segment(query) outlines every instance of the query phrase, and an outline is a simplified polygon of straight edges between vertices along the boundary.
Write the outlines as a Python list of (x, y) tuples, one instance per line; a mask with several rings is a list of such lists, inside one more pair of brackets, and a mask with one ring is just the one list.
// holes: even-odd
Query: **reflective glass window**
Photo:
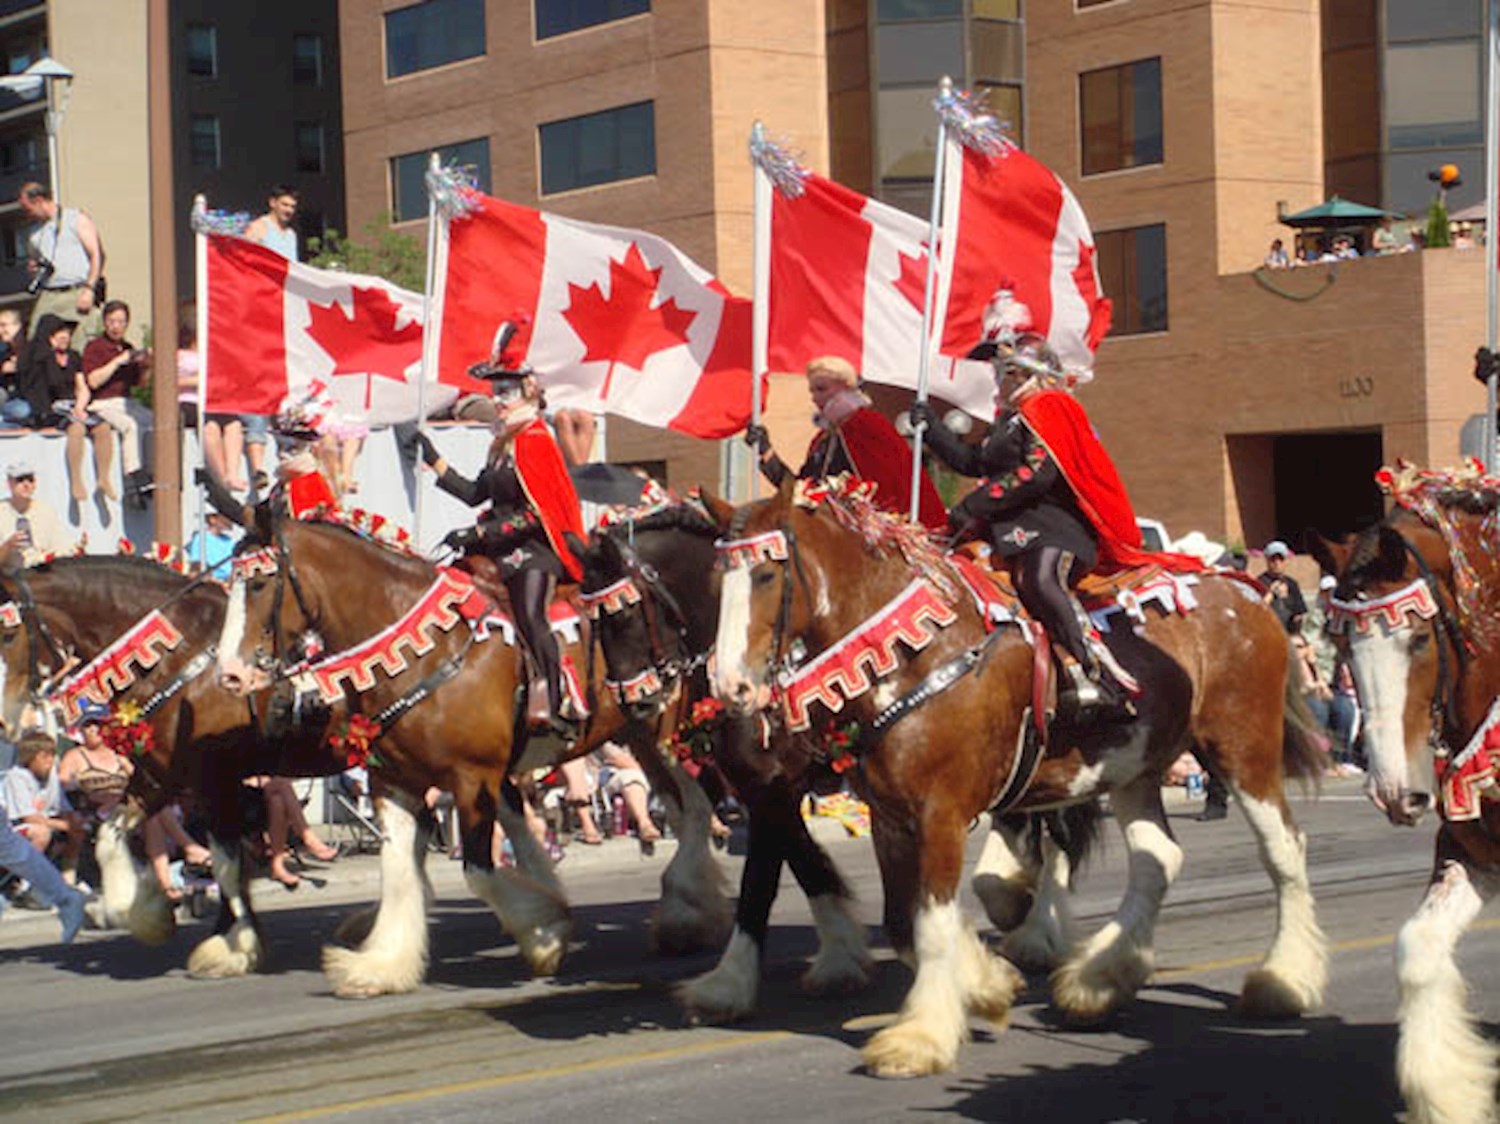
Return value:
[(195, 115), (190, 122), (190, 159), (192, 166), (204, 168), (219, 168), (221, 164), (221, 150), (220, 123), (217, 116), (203, 115)]
[(1110, 336), (1118, 336), (1166, 331), (1168, 327), (1167, 274), (1165, 224), (1147, 226), (1095, 233), (1097, 262), (1103, 292), (1113, 303), (1113, 321)]
[[(429, 209), (424, 177), (429, 163), (429, 148), (420, 151), (398, 156), (391, 160), (392, 197), (392, 212), (397, 222), (425, 218)], [(491, 193), (491, 170), (488, 138), (480, 138), (437, 148), (442, 164), (472, 169), (477, 189), (484, 194)]]
[(974, 74), (979, 78), (1000, 81), (1020, 82), (1024, 79), (1025, 34), (1023, 24), (976, 20), (971, 25), (971, 48)]
[(959, 20), (941, 23), (918, 23), (880, 26), (876, 28), (879, 82), (883, 85), (900, 85), (927, 82), (935, 86), (945, 74), (960, 79), (964, 71), (963, 26)]
[(649, 0), (535, 0), (536, 36), (538, 40), (648, 12), (650, 8)]
[(216, 28), (208, 25), (189, 25), (186, 30), (186, 65), (188, 73), (196, 77), (217, 77), (217, 53)]
[(293, 82), (300, 85), (322, 85), (322, 37), (314, 34), (303, 34), (293, 36)]
[(1016, 20), (1021, 18), (1019, 0), (973, 0), (973, 16), (977, 18), (990, 19)]
[(963, 0), (877, 0), (877, 20), (882, 22), (896, 20), (918, 20), (951, 17), (961, 17), (963, 13)]
[(297, 123), (295, 130), (295, 156), (297, 170), (303, 172), (318, 173), (324, 172), (324, 129), (320, 123)]
[(485, 54), (485, 0), (425, 0), (418, 4), (388, 12), (384, 16), (387, 78), (394, 78)]
[(1154, 58), (1080, 74), (1082, 170), (1085, 175), (1161, 163), (1164, 156), (1160, 58)]
[(1483, 0), (1386, 0), (1386, 34), (1389, 41), (1429, 39), (1480, 35), (1483, 30)]
[(937, 132), (937, 118), (932, 108), (934, 90), (929, 86), (904, 89), (880, 89), (877, 94), (877, 131), (879, 154), (879, 179), (930, 179), (934, 173)]
[(1481, 54), (1478, 40), (1389, 46), (1386, 58), (1386, 116), (1389, 144), (1392, 149), (1449, 146), (1483, 142)]
[(547, 194), (655, 174), (656, 169), (654, 122), (654, 103), (649, 101), (540, 125), (539, 129), (541, 160), (541, 192)]

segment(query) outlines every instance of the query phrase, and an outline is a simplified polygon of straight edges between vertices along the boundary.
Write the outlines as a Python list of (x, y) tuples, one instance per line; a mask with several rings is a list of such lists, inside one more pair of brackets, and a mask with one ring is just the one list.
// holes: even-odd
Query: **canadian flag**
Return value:
[[(800, 195), (772, 191), (768, 368), (774, 371), (800, 371), (811, 358), (836, 354), (850, 361), (870, 382), (916, 389), (919, 369), (922, 317), (927, 269), (927, 222), (814, 173), (805, 172)], [(929, 391), (986, 420), (993, 415), (994, 380), (989, 363), (942, 359), (929, 374)]]
[(750, 302), (730, 295), (722, 284), (664, 239), (650, 234), (569, 219), (475, 194), (473, 210), (450, 221), (441, 301), (440, 381), (463, 387), (468, 366), (488, 356), (497, 324), (508, 318), (521, 326), (510, 348), (539, 374), (550, 405), (614, 414), (708, 439), (726, 436), (743, 429), (750, 416)]
[[(327, 385), (340, 415), (365, 419), (372, 424), (388, 424), (417, 418), (422, 345), (422, 297), (379, 278), (322, 269), (289, 261), (262, 245), (227, 235), (207, 236), (207, 337), (205, 357), (205, 412), (274, 415), (289, 393), (305, 394), (315, 381)], [(429, 412), (455, 400), (456, 389), (430, 386), (426, 404)]]
[(947, 293), (941, 351), (950, 356), (963, 356), (981, 339), (983, 311), (997, 288), (1008, 288), (1031, 312), (1031, 329), (1045, 336), (1066, 368), (1084, 371), (1092, 367), (1094, 353), (1110, 327), (1112, 303), (1103, 296), (1098, 276), (1094, 240), (1082, 208), (1068, 187), (1049, 168), (1009, 143), (994, 157), (951, 140), (940, 242), (954, 251), (939, 258)]
[[(956, 170), (946, 184), (941, 244), (955, 249), (939, 255), (935, 324), (942, 326), (940, 357), (929, 373), (929, 391), (987, 420), (993, 413), (994, 380), (990, 364), (962, 359), (982, 337), (982, 315), (995, 290), (1006, 284), (1031, 311), (1032, 329), (1046, 336), (1066, 366), (1086, 369), (1109, 324), (1109, 302), (1102, 297), (1094, 260), (1094, 243), (1081, 207), (1063, 182), (1039, 162), (1014, 147), (994, 158), (965, 149), (949, 162)], [(772, 193), (768, 366), (773, 370), (797, 370), (818, 354), (837, 354), (851, 361), (870, 382), (916, 388), (926, 276), (928, 222), (812, 173), (803, 173), (801, 194)]]

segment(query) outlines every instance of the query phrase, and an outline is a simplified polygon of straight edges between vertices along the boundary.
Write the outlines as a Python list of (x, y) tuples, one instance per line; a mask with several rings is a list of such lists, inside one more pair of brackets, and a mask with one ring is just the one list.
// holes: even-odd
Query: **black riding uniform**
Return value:
[(493, 560), (499, 569), (522, 635), (545, 676), (553, 716), (561, 718), (563, 699), (560, 652), (546, 616), (553, 582), (563, 577), (566, 572), (522, 486), (509, 450), (489, 463), (472, 481), (448, 467), (437, 481), (439, 487), (473, 508), (491, 502), (491, 512), (477, 523), (478, 541), (474, 548)]
[(1098, 537), (1055, 460), (1018, 411), (1006, 408), (997, 417), (983, 443), (968, 445), (942, 425), (929, 426), (925, 436), (934, 453), (959, 473), (982, 480), (950, 513), (950, 522), (961, 534), (966, 527), (982, 528), (987, 541), (1001, 557), (1013, 559), (1016, 591), (1024, 607), (1097, 680), (1097, 669), (1085, 638), (1085, 621), (1069, 590), (1094, 567), (1098, 554)]

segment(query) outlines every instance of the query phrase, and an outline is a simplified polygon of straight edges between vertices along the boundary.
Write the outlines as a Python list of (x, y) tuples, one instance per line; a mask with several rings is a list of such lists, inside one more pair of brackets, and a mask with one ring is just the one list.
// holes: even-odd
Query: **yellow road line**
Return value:
[[(316, 1119), (348, 1112), (391, 1107), (441, 1097), (490, 1090), (528, 1081), (576, 1075), (653, 1061), (673, 1060), (745, 1046), (764, 1044), (792, 1038), (792, 1030), (741, 1033), (732, 1038), (603, 1058), (494, 1077), (442, 1085), (407, 1092), (338, 1103), (295, 1112), (253, 1118), (250, 1124), (275, 1124)], [(1257, 964), (1264, 958), (1261, 953), (1192, 963), (1155, 972), (1152, 981)], [(1395, 933), (1340, 941), (1330, 946), (1330, 953), (1365, 950), (1394, 943)], [(897, 1018), (895, 1012), (854, 1017), (841, 1025), (847, 1030), (874, 1029)], [(1470, 926), (1470, 931), (1491, 931), (1500, 928), (1500, 918), (1481, 920)]]
[(654, 1061), (685, 1058), (742, 1046), (762, 1044), (792, 1037), (792, 1031), (766, 1031), (741, 1034), (733, 1038), (603, 1058), (488, 1078), (435, 1086), (412, 1091), (337, 1103), (300, 1111), (254, 1118), (251, 1124), (280, 1124), (284, 1122), (309, 1120), (348, 1112), (391, 1107), (439, 1097), (491, 1090), (513, 1084), (540, 1079), (572, 1076), (600, 1070)]

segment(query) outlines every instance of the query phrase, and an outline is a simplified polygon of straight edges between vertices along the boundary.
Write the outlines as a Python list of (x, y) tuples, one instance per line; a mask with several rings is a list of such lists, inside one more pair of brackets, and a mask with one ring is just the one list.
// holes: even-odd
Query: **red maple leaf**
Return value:
[(570, 304), (562, 313), (587, 349), (583, 361), (606, 360), (611, 364), (600, 392), (601, 400), (608, 397), (614, 367), (618, 362), (639, 371), (652, 354), (687, 342), (686, 332), (698, 314), (678, 307), (673, 297), (653, 307), (651, 303), (657, 292), (663, 266), (650, 270), (635, 243), (631, 243), (622, 262), (610, 261), (609, 296), (605, 296), (600, 282), (584, 287), (568, 283)]
[(331, 377), (361, 377), (366, 380), (364, 403), (366, 409), (371, 408), (374, 377), (383, 377), (398, 382), (406, 382), (405, 370), (420, 358), (422, 347), (422, 326), (414, 320), (397, 329), (397, 319), (402, 309), (384, 289), (351, 287), (353, 315), (347, 315), (337, 302), (327, 307), (308, 302), (310, 321), (306, 333), (335, 361)]
[(899, 256), (901, 271), (899, 277), (892, 283), (917, 311), (923, 310), (925, 301), (926, 278), (928, 269), (928, 255), (924, 242), (922, 254), (915, 256), (900, 252)]

